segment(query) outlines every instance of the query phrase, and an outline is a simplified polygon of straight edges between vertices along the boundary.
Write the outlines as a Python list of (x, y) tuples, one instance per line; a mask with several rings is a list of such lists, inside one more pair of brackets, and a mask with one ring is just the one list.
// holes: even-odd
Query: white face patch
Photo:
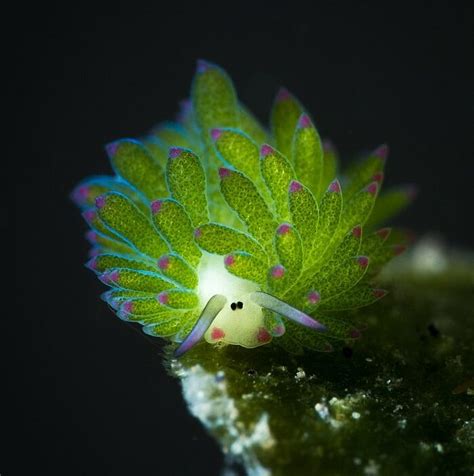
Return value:
[(250, 293), (259, 289), (258, 285), (252, 282), (237, 277), (228, 272), (224, 266), (223, 257), (203, 252), (203, 256), (198, 271), (199, 282), (198, 293), (201, 305), (204, 306), (213, 295), (223, 295), (231, 302), (238, 300), (239, 296)]
[(225, 306), (216, 317), (204, 335), (206, 341), (212, 343), (223, 342), (227, 344), (239, 345), (248, 348), (254, 348), (266, 344), (271, 341), (271, 335), (265, 327), (264, 320), (264, 315), (261, 307), (250, 300), (250, 294), (244, 294), (234, 300), (228, 300)]
[(213, 321), (204, 336), (207, 342), (212, 343), (222, 342), (252, 348), (268, 343), (271, 339), (270, 333), (265, 329), (262, 308), (250, 299), (250, 294), (259, 290), (258, 284), (236, 277), (226, 270), (222, 257), (205, 253), (198, 271), (199, 277), (199, 286), (198, 293), (203, 307), (213, 295), (224, 295), (228, 302)]
[[(265, 314), (262, 309), (276, 313), (303, 326), (319, 331), (324, 331), (325, 327), (308, 315), (275, 297), (259, 290), (258, 285), (230, 274), (226, 269), (221, 256), (215, 256), (205, 253), (199, 269), (199, 297), (203, 307), (200, 317), (191, 331), (176, 350), (175, 355), (180, 356), (197, 344), (203, 336), (207, 342), (214, 344), (220, 342), (252, 348), (269, 343), (272, 339), (272, 335), (265, 325)], [(285, 331), (284, 325), (278, 325), (272, 331), (274, 336), (281, 336)]]

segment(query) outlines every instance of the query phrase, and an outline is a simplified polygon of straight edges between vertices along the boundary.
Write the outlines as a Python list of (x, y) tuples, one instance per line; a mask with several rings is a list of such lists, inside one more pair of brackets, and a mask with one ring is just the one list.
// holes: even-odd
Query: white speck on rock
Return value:
[(318, 403), (315, 405), (315, 409), (321, 419), (326, 421), (329, 417), (329, 411), (327, 405), (324, 403)]
[(442, 444), (438, 443), (437, 442), (434, 446), (437, 452), (442, 454), (443, 452), (444, 454), (444, 449)]
[(377, 476), (379, 473), (380, 465), (375, 462), (374, 460), (370, 459), (368, 463), (364, 468), (363, 471), (364, 471), (364, 475), (369, 476)]
[(295, 377), (296, 380), (298, 381), (305, 378), (306, 376), (306, 374), (304, 370), (300, 367), (298, 367)]
[(354, 412), (356, 411), (352, 412), (352, 418), (356, 420), (358, 420), (360, 418), (361, 414), (358, 412)]

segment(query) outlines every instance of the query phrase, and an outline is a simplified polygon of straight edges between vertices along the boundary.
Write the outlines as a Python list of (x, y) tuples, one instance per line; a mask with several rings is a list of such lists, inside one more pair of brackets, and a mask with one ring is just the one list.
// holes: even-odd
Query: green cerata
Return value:
[(280, 89), (273, 104), (269, 128), (264, 128), (239, 100), (231, 80), (224, 70), (210, 62), (198, 61), (189, 99), (183, 102), (176, 122), (164, 122), (140, 139), (121, 139), (105, 146), (115, 174), (108, 176), (94, 176), (80, 183), (71, 194), (91, 229), (86, 235), (92, 246), (88, 266), (109, 289), (101, 296), (122, 320), (143, 325), (146, 334), (171, 340), (176, 343), (175, 355), (179, 356), (203, 340), (220, 346), (231, 344), (252, 348), (272, 342), (289, 352), (298, 353), (305, 349), (327, 352), (360, 337), (360, 333), (345, 311), (373, 304), (387, 293), (373, 282), (382, 267), (407, 247), (408, 235), (401, 230), (380, 227), (413, 199), (413, 187), (399, 187), (381, 193), (388, 148), (384, 144), (341, 171), (336, 150), (326, 141), (322, 141), (311, 116), (296, 98), (285, 89)]

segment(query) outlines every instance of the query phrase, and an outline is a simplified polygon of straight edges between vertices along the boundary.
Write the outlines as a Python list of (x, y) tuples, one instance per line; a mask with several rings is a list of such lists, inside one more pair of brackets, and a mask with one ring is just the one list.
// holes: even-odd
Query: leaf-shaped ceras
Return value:
[(380, 268), (407, 245), (407, 236), (400, 231), (376, 227), (402, 209), (414, 196), (413, 188), (405, 187), (382, 193), (381, 189), (388, 149), (384, 144), (340, 172), (338, 155), (329, 141), (322, 141), (313, 120), (298, 100), (283, 87), (278, 93), (272, 109), (269, 129), (265, 129), (239, 100), (231, 80), (222, 68), (200, 60), (189, 97), (184, 103), (176, 122), (167, 122), (157, 126), (141, 140), (125, 139), (112, 142), (106, 148), (115, 175), (91, 178), (81, 182), (71, 194), (90, 227), (87, 237), (92, 244), (91, 257), (87, 265), (110, 288), (102, 296), (121, 319), (142, 324), (147, 334), (180, 342), (175, 355), (182, 354), (204, 339), (209, 343), (234, 344), (250, 348), (273, 342), (289, 352), (301, 352), (304, 348), (326, 352), (345, 342), (358, 338), (360, 333), (345, 316), (344, 311), (372, 304), (387, 293), (373, 283)]

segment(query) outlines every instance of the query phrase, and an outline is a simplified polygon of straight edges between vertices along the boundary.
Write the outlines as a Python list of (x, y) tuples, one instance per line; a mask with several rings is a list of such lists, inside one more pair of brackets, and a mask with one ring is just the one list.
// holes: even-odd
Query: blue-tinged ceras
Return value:
[(330, 352), (335, 341), (355, 339), (360, 335), (352, 323), (337, 316), (340, 311), (368, 305), (384, 296), (385, 291), (374, 286), (373, 280), (380, 268), (404, 248), (405, 237), (401, 231), (375, 228), (409, 203), (412, 193), (407, 187), (391, 190), (379, 196), (388, 147), (381, 146), (340, 174), (335, 149), (322, 141), (309, 115), (295, 97), (283, 88), (276, 96), (271, 115), (270, 130), (265, 129), (239, 101), (229, 76), (217, 66), (200, 60), (193, 83), (190, 99), (184, 102), (177, 122), (161, 124), (142, 140), (122, 139), (106, 146), (115, 175), (89, 178), (75, 188), (73, 195), (91, 229), (87, 236), (92, 245), (89, 266), (110, 289), (103, 294), (104, 299), (125, 321), (142, 323), (147, 334), (171, 339), (179, 343), (176, 354), (181, 355), (204, 337), (209, 343), (235, 344), (250, 348), (274, 341), (292, 353), (305, 348)]

